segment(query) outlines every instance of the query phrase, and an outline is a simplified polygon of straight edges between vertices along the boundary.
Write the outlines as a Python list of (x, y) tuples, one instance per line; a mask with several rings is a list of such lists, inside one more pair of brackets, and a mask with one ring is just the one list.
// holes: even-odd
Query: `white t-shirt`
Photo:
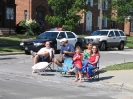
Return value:
[(52, 54), (54, 54), (54, 51), (52, 51), (53, 49), (52, 48), (48, 48), (44, 47), (45, 48), (41, 48), (37, 53), (37, 54), (41, 54), (45, 52), (49, 52), (50, 57), (52, 57)]

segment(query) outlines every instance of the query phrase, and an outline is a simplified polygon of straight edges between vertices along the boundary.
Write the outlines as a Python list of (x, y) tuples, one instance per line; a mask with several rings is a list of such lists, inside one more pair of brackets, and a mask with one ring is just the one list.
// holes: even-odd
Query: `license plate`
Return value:
[(25, 46), (25, 50), (28, 50), (27, 46), (26, 48)]

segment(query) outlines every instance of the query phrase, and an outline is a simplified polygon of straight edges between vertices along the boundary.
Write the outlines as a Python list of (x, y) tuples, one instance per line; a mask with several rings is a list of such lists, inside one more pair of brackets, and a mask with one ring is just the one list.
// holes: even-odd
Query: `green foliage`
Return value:
[(49, 16), (48, 14), (45, 18), (48, 22), (54, 26), (62, 27), (66, 29), (67, 30), (73, 30), (75, 26), (79, 25), (78, 24), (78, 21), (80, 21), (82, 17), (82, 15), (85, 11), (86, 7), (85, 2), (87, 0), (48, 0), (48, 3), (51, 8), (54, 12), (54, 16)]
[(39, 29), (40, 25), (33, 20), (29, 19), (31, 20), (21, 21), (19, 25), (20, 26), (21, 26), (25, 29), (22, 31), (24, 31), (26, 35), (34, 35), (38, 33), (39, 31)]
[(125, 18), (127, 18), (129, 16), (133, 16), (133, 12), (128, 11), (131, 9), (133, 10), (133, 0), (110, 0), (111, 4), (110, 3), (109, 7), (116, 10), (116, 12), (111, 14), (111, 15), (115, 16), (111, 19), (114, 21), (118, 22), (119, 23), (123, 23)]

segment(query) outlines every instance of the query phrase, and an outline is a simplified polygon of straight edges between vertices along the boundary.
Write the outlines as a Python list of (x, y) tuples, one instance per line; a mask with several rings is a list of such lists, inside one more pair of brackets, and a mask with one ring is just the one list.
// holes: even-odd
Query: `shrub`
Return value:
[(33, 35), (38, 34), (40, 29), (40, 25), (35, 21), (31, 19), (29, 20), (24, 21), (24, 20), (19, 23), (19, 26), (23, 27), (23, 30), (22, 31), (27, 35)]

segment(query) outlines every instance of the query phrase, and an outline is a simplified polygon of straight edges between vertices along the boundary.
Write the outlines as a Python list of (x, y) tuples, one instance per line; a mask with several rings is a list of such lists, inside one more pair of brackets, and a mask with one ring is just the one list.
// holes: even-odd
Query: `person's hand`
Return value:
[(69, 52), (67, 51), (63, 51), (64, 54), (67, 54)]

